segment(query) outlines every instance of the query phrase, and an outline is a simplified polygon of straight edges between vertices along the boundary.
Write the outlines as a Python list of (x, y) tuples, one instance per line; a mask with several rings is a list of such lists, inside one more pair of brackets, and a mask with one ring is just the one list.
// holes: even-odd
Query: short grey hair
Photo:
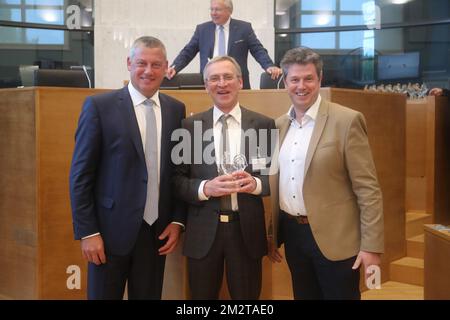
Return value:
[(234, 66), (236, 73), (239, 78), (242, 78), (242, 73), (240, 65), (237, 62), (233, 57), (229, 56), (216, 56), (208, 62), (205, 66), (203, 71), (203, 75), (205, 83), (207, 82), (207, 71), (209, 67), (213, 64), (220, 62), (226, 61), (231, 62)]
[(299, 48), (294, 48), (287, 51), (281, 61), (280, 65), (283, 71), (283, 75), (286, 80), (286, 78), (288, 73), (288, 69), (294, 64), (305, 65), (311, 63), (315, 66), (317, 74), (319, 78), (322, 76), (323, 66), (323, 61), (319, 54), (307, 47), (297, 47)]
[(135, 40), (130, 50), (130, 55), (128, 56), (132, 59), (134, 57), (136, 49), (140, 47), (153, 48), (157, 48), (161, 49), (163, 53), (165, 58), (167, 59), (167, 54), (165, 46), (162, 41), (154, 37), (150, 36), (142, 36)]
[[(218, 0), (221, 1), (224, 3), (225, 7), (227, 7), (230, 11), (232, 14), (233, 10), (233, 4), (232, 0)], [(213, 0), (211, 0), (212, 3)]]

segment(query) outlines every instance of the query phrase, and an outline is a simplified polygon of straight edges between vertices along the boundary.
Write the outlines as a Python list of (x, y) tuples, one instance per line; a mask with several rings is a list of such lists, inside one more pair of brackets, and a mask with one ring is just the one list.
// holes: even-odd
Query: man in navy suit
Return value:
[(167, 77), (171, 79), (192, 61), (199, 51), (200, 53), (200, 72), (202, 73), (205, 66), (210, 59), (216, 56), (228, 55), (234, 58), (240, 66), (242, 71), (243, 89), (250, 89), (249, 72), (247, 64), (248, 52), (250, 52), (256, 60), (267, 73), (271, 74), (272, 80), (277, 78), (282, 74), (281, 69), (276, 67), (269, 56), (267, 51), (257, 38), (251, 24), (242, 20), (231, 19), (231, 15), (233, 11), (233, 5), (231, 0), (212, 0), (210, 10), (212, 21), (210, 21), (197, 25), (195, 32), (189, 43), (185, 46), (175, 59), (168, 71)]
[(168, 66), (165, 47), (161, 41), (152, 37), (141, 37), (134, 42), (127, 61), (131, 82), (122, 89), (86, 98), (80, 117), (70, 175), (70, 191), (75, 239), (81, 240), (82, 254), (88, 261), (88, 299), (122, 299), (128, 280), (128, 299), (160, 299), (164, 274), (165, 256), (174, 250), (185, 222), (184, 209), (180, 203), (174, 199), (170, 186), (173, 167), (170, 156), (173, 145), (170, 138), (173, 131), (179, 128), (185, 115), (185, 104), (158, 92)]

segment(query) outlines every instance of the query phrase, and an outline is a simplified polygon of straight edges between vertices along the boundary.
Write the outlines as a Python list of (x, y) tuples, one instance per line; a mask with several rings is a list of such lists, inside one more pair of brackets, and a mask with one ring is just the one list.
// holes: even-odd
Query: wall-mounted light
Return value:
[(412, 0), (391, 0), (391, 3), (394, 4), (400, 5), (405, 4), (411, 1)]
[(328, 14), (320, 14), (316, 19), (315, 21), (316, 25), (321, 26), (323, 26), (327, 25), (331, 22), (332, 18), (332, 16)]
[(57, 13), (53, 10), (43, 10), (40, 14), (41, 18), (45, 21), (51, 23), (53, 23), (59, 21), (59, 19)]

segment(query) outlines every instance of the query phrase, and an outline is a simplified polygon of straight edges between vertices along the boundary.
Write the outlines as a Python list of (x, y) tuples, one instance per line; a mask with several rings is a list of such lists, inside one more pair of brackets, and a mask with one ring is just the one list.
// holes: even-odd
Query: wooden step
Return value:
[(398, 260), (391, 262), (390, 267), (390, 281), (406, 283), (414, 285), (423, 286), (424, 280), (424, 260), (422, 259), (407, 257), (405, 257)]
[(424, 300), (424, 287), (420, 286), (413, 285), (391, 281), (389, 281), (381, 284), (381, 289), (367, 290), (361, 293), (361, 299), (364, 300)]
[(424, 234), (407, 239), (407, 256), (410, 257), (415, 258), (424, 259)]
[(432, 215), (428, 214), (423, 211), (410, 211), (406, 213), (406, 239), (407, 239), (423, 234), (423, 225), (432, 223)]

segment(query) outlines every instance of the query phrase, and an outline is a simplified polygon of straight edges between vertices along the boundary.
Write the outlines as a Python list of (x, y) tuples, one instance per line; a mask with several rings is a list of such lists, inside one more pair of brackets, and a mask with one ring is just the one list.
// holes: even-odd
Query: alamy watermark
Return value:
[(66, 285), (67, 289), (72, 290), (76, 290), (74, 289), (80, 290), (81, 288), (81, 270), (79, 266), (77, 265), (69, 265), (66, 269), (66, 273), (71, 275), (67, 278), (66, 283)]
[(379, 266), (375, 265), (372, 265), (367, 268), (366, 273), (371, 275), (366, 278), (366, 284), (367, 288), (371, 290), (376, 289), (381, 289), (381, 270)]
[[(203, 121), (194, 121), (194, 125), (192, 134), (189, 130), (181, 128), (174, 131), (171, 136), (171, 142), (178, 142), (172, 150), (171, 157), (172, 162), (176, 165), (189, 165), (193, 164), (197, 165), (202, 164), (211, 165), (216, 164), (214, 136), (214, 130), (211, 128), (203, 130)], [(278, 149), (278, 143), (279, 129), (257, 129), (251, 128), (246, 130), (240, 130), (240, 134), (236, 136), (240, 136), (240, 149), (242, 154), (248, 154), (249, 158), (247, 160), (251, 164), (262, 162), (258, 160), (264, 159), (265, 166), (257, 168), (262, 175), (266, 175), (273, 174), (277, 168), (275, 163), (271, 164), (273, 159), (277, 159)], [(234, 136), (231, 132), (234, 130), (229, 129), (230, 136)]]

